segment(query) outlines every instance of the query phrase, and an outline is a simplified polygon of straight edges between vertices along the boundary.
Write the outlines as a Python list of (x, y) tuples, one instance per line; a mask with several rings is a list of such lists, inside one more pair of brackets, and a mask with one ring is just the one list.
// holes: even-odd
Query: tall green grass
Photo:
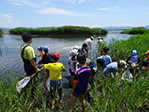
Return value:
[[(46, 112), (51, 111), (50, 100), (50, 95), (49, 91), (45, 88), (44, 83), (37, 83), (37, 85), (31, 84), (27, 85), (26, 87), (21, 90), (21, 93), (18, 93), (16, 89), (16, 84), (18, 81), (18, 77), (13, 77), (15, 78), (11, 78), (11, 85), (7, 80), (5, 81), (1, 81), (0, 86), (0, 112), (16, 112), (33, 112), (31, 111), (38, 112)], [(64, 111), (57, 107), (58, 104), (59, 105), (62, 106), (61, 104), (57, 103), (57, 106), (56, 104), (54, 111)], [(34, 91), (30, 91), (33, 90), (34, 87)], [(58, 100), (57, 98), (56, 100)]]
[(133, 36), (126, 40), (122, 40), (118, 41), (116, 40), (112, 40), (109, 45), (110, 53), (110, 55), (114, 61), (118, 61), (122, 59), (126, 61), (129, 56), (131, 56), (131, 52), (134, 48), (135, 49), (138, 51), (138, 57), (140, 57), (141, 61), (142, 62), (145, 58), (145, 52), (149, 50), (149, 46), (148, 42), (149, 38), (149, 34), (143, 34), (145, 35), (141, 35)]
[(3, 34), (3, 30), (1, 28), (0, 31), (0, 35)]
[(29, 32), (33, 35), (104, 35), (108, 33), (108, 31), (103, 29), (97, 28), (82, 27), (80, 26), (64, 26), (60, 27), (45, 27), (35, 28), (31, 28), (19, 27), (12, 29), (9, 30), (10, 34), (16, 34), (20, 35), (24, 32)]
[(120, 33), (133, 34), (142, 34), (149, 33), (149, 29), (147, 29), (143, 27), (136, 27), (138, 28), (134, 28), (126, 30)]
[[(149, 75), (146, 75), (145, 78), (142, 74), (138, 79), (134, 79), (133, 83), (123, 82), (123, 85), (120, 85), (122, 81), (121, 80), (121, 75), (115, 77), (112, 83), (110, 83), (110, 80), (100, 78), (101, 73), (100, 75), (99, 73), (96, 79), (95, 88), (92, 92), (94, 98), (94, 102), (90, 105), (90, 108), (98, 112), (147, 112), (149, 108), (149, 88), (148, 83), (149, 79)], [(98, 87), (102, 87), (102, 92), (97, 91)], [(100, 84), (99, 82), (100, 79)]]
[[(147, 112), (149, 109), (149, 74), (148, 72), (144, 72), (144, 70), (140, 71), (139, 78), (133, 78), (133, 82), (131, 83), (124, 81), (121, 80), (122, 74), (124, 73), (125, 69), (119, 69), (119, 75), (115, 76), (111, 84), (110, 80), (112, 80), (107, 78), (103, 79), (102, 76), (102, 72), (98, 72), (95, 79), (95, 89), (91, 90), (94, 98), (93, 104), (89, 105), (92, 110), (99, 112)], [(149, 34), (145, 34), (143, 35), (139, 35), (130, 37), (128, 40), (112, 40), (109, 45), (110, 52), (109, 53), (112, 59), (112, 61), (117, 61), (117, 62), (123, 59), (123, 60), (127, 60), (127, 59), (131, 54), (131, 50), (135, 49), (138, 50), (138, 55), (141, 59), (140, 68), (142, 68), (141, 65), (142, 62), (145, 58), (145, 52), (149, 50), (149, 43), (148, 45)], [(98, 91), (98, 88), (100, 88), (100, 91)]]

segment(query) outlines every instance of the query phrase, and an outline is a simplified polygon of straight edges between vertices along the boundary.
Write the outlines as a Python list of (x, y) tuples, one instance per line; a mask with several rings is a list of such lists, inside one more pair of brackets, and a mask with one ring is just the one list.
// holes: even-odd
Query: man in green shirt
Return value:
[(29, 76), (37, 72), (37, 73), (41, 70), (37, 67), (36, 62), (36, 57), (34, 51), (34, 50), (30, 44), (32, 43), (32, 38), (30, 34), (28, 33), (23, 33), (22, 36), (23, 42), (24, 42), (21, 47), (20, 50), (20, 54), (24, 63), (24, 69), (27, 75), (28, 76)]

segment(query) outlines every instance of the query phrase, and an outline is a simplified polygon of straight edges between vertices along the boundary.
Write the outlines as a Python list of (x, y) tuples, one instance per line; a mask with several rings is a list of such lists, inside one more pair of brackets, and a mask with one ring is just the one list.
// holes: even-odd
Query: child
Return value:
[(71, 88), (73, 84), (73, 81), (75, 73), (77, 68), (76, 63), (77, 65), (77, 58), (76, 60), (77, 52), (76, 50), (72, 50), (71, 52), (70, 50), (70, 57), (68, 61), (68, 64), (70, 68), (69, 69), (70, 74), (69, 81), (69, 87)]
[(85, 112), (86, 102), (85, 104), (84, 98), (87, 88), (87, 87), (89, 80), (89, 79), (91, 75), (91, 70), (89, 66), (86, 66), (85, 61), (86, 63), (86, 57), (84, 53), (79, 53), (77, 56), (77, 60), (79, 63), (80, 67), (81, 68), (77, 69), (74, 79), (73, 88), (72, 86), (71, 94), (73, 95), (72, 98), (72, 107), (74, 112), (75, 110), (75, 105), (77, 97), (80, 96), (79, 99), (80, 97), (80, 101), (82, 105), (82, 112)]
[(131, 55), (129, 58), (128, 56), (127, 63), (129, 63), (131, 67), (129, 68), (131, 69), (129, 69), (132, 75), (134, 76), (134, 71), (136, 68), (136, 74), (135, 72), (136, 77), (138, 77), (139, 71), (139, 67), (140, 59), (137, 55), (137, 49), (136, 51), (135, 49), (131, 51)]
[[(48, 52), (49, 49), (46, 45), (45, 47), (44, 45), (43, 50), (45, 53), (42, 57), (41, 62), (41, 64), (45, 64), (52, 63), (53, 62), (51, 58), (51, 54), (49, 53)], [(41, 80), (40, 81), (41, 83), (44, 79), (44, 81), (48, 78), (49, 72), (49, 70), (44, 71), (46, 72), (46, 75), (42, 76), (40, 76)]]
[(142, 66), (144, 66), (146, 71), (148, 71), (149, 69), (149, 60), (144, 60), (142, 64)]
[(53, 62), (51, 59), (51, 55), (52, 54), (48, 53), (49, 48), (46, 46), (44, 46), (43, 49), (45, 53), (42, 57), (42, 61), (40, 61), (44, 64), (51, 63)]
[(119, 68), (123, 68), (123, 67), (127, 68), (126, 64), (127, 66), (127, 63), (123, 60), (118, 61), (120, 62), (113, 62), (109, 64), (106, 66), (105, 67), (105, 63), (104, 59), (100, 58), (98, 58), (97, 61), (97, 65), (99, 68), (103, 68), (101, 67), (105, 68), (103, 70), (103, 74), (104, 72), (105, 77), (112, 77), (113, 79), (114, 75), (115, 73), (116, 75), (116, 71), (117, 73)]
[(149, 52), (148, 50), (145, 54), (146, 58), (145, 60), (149, 60)]
[(38, 64), (42, 64), (41, 59), (42, 61), (42, 57), (45, 53), (40, 45), (39, 47), (38, 45), (38, 49), (37, 49), (40, 53), (41, 54), (37, 56), (40, 57), (40, 62), (39, 60)]
[(54, 52), (51, 54), (51, 58), (53, 61), (53, 63), (49, 63), (44, 65), (44, 68), (49, 70), (50, 86), (51, 99), (52, 99), (51, 103), (52, 105), (51, 109), (54, 109), (54, 100), (56, 89), (58, 89), (59, 97), (60, 97), (59, 100), (60, 102), (62, 98), (62, 78), (61, 71), (66, 71), (66, 70), (63, 64), (58, 62), (59, 58), (60, 58), (60, 54), (58, 52)]
[(85, 43), (83, 43), (81, 49), (78, 49), (78, 53), (82, 53), (81, 52), (83, 53), (87, 56), (88, 53), (87, 48), (88, 45)]
[(111, 58), (108, 54), (109, 48), (108, 47), (104, 47), (103, 50), (103, 55), (99, 57), (103, 59), (104, 59), (106, 67), (109, 63), (111, 63), (112, 62)]

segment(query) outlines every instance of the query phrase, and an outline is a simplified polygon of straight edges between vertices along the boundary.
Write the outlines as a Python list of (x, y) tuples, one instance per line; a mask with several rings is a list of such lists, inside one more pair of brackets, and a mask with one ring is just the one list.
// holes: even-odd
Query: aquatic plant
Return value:
[(0, 31), (0, 35), (3, 34), (3, 30), (1, 28)]
[(60, 27), (46, 27), (34, 28), (30, 28), (20, 27), (14, 28), (9, 30), (10, 34), (15, 34), (20, 35), (24, 32), (29, 32), (33, 35), (104, 35), (108, 33), (108, 31), (103, 29), (97, 28), (82, 27), (80, 26), (64, 26)]
[(134, 28), (126, 30), (125, 30), (122, 32), (120, 33), (131, 34), (142, 34), (149, 33), (149, 29), (147, 29), (143, 27), (136, 27), (138, 28)]

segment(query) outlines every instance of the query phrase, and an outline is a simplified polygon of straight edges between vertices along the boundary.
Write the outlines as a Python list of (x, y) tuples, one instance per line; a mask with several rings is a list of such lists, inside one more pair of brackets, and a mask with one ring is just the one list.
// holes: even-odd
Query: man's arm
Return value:
[(31, 58), (30, 62), (32, 66), (33, 66), (37, 73), (41, 70), (37, 67), (37, 66), (33, 58), (32, 60)]

